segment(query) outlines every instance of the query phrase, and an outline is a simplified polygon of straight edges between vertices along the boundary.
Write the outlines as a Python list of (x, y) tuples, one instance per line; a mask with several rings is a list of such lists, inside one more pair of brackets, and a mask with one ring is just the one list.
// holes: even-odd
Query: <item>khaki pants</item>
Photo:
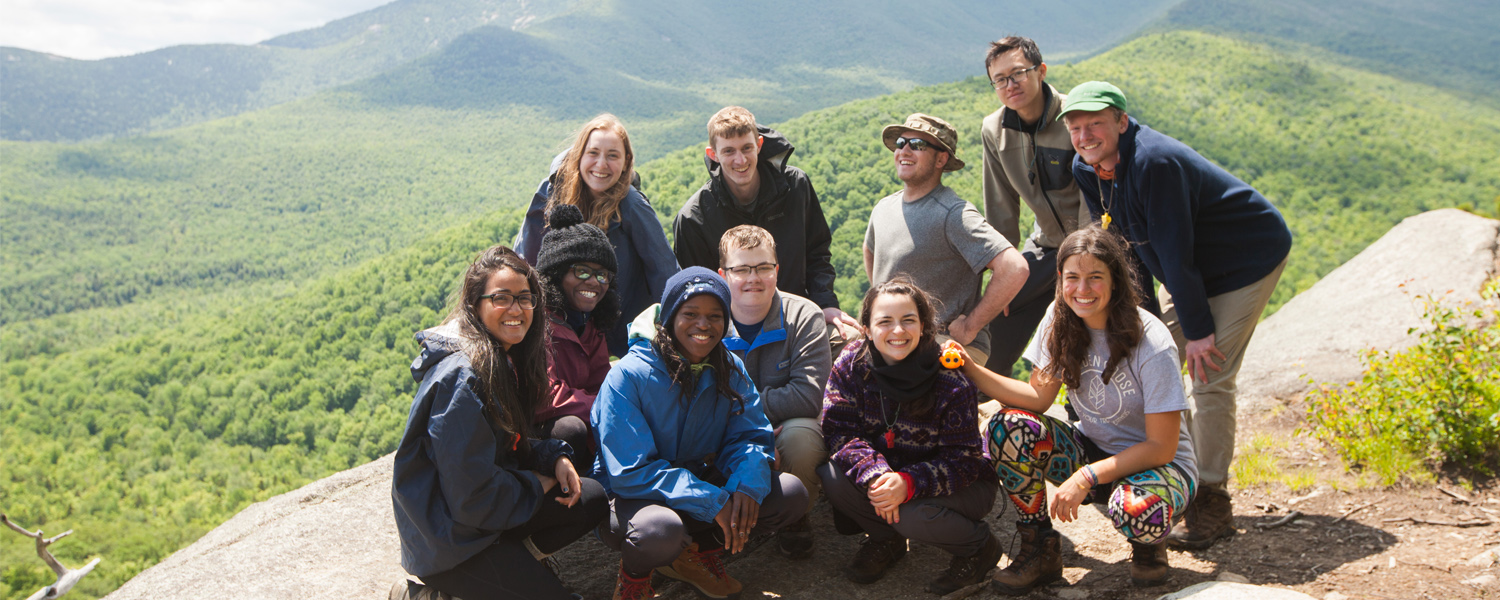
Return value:
[(816, 468), (826, 460), (828, 453), (818, 419), (810, 418), (791, 418), (780, 422), (774, 427), (781, 430), (775, 439), (775, 446), (780, 455), (780, 471), (797, 476), (807, 490), (811, 500), (815, 502), (822, 488), (821, 481), (816, 473)]
[[(1227, 481), (1229, 468), (1235, 448), (1237, 375), (1250, 339), (1286, 264), (1284, 259), (1275, 270), (1260, 280), (1243, 288), (1208, 298), (1215, 325), (1215, 346), (1225, 357), (1221, 371), (1207, 370), (1207, 382), (1194, 378), (1192, 382), (1192, 408), (1189, 419), (1200, 483), (1209, 486), (1223, 486)], [(1184, 360), (1187, 341), (1183, 334), (1172, 297), (1163, 285), (1159, 292), (1164, 323), (1170, 328), (1179, 349), (1179, 356)]]

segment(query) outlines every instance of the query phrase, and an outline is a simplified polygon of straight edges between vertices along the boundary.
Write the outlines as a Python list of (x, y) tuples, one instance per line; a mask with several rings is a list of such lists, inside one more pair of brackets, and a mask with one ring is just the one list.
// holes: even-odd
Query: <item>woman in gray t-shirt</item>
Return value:
[[(1035, 365), (1029, 384), (1001, 376), (966, 359), (963, 369), (982, 392), (1001, 401), (1006, 408), (989, 422), (987, 434), (996, 472), (1018, 512), (1022, 546), (1009, 566), (994, 576), (997, 591), (1016, 595), (1063, 577), (1058, 535), (1049, 518), (1071, 521), (1084, 502), (1106, 502), (1108, 516), (1132, 546), (1131, 582), (1139, 586), (1158, 585), (1167, 579), (1166, 535), (1195, 492), (1197, 475), (1190, 435), (1182, 415), (1187, 408), (1177, 350), (1168, 329), (1156, 318), (1138, 307), (1140, 295), (1131, 277), (1126, 246), (1118, 236), (1094, 226), (1071, 233), (1058, 250), (1057, 298), (1024, 356)], [(1081, 421), (1075, 425), (1042, 414), (1052, 405), (1063, 385)], [(1059, 485), (1048, 511), (1046, 481)]]

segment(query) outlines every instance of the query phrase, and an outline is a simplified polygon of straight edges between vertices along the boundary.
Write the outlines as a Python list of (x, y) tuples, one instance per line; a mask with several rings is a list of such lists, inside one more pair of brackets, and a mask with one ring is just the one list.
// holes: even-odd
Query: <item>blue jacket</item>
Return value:
[(403, 435), (395, 455), (392, 492), (395, 519), (401, 543), (401, 564), (408, 573), (421, 577), (450, 570), (494, 543), (502, 533), (530, 521), (544, 498), (542, 485), (532, 470), (538, 465), (553, 465), (559, 456), (573, 456), (567, 444), (558, 440), (532, 440), (529, 464), (519, 464), (516, 453), (508, 451), (510, 444), (501, 445), (483, 413), (481, 401), (475, 391), (475, 376), (466, 355), (459, 349), (456, 326), (450, 323), (415, 335), (424, 349), (411, 366), (412, 377), (420, 382)]
[[(632, 186), (620, 205), (620, 218), (609, 225), (606, 234), (615, 250), (619, 270), (612, 284), (619, 295), (621, 315), (636, 315), (649, 306), (659, 301), (667, 280), (679, 270), (677, 260), (665, 237), (665, 231), (645, 196)], [(529, 264), (534, 266), (546, 228), (544, 211), (552, 189), (551, 178), (542, 182), (534, 195), (521, 230), (513, 247)], [(623, 357), (627, 350), (627, 323), (621, 318), (612, 332), (605, 332), (611, 355)]]
[[(743, 492), (760, 504), (770, 491), (773, 433), (754, 387), (739, 358), (730, 355), (733, 371), (732, 386), (744, 398), (743, 412), (732, 414), (736, 403), (717, 394), (713, 370), (706, 369), (685, 401), (681, 396), (681, 388), (672, 382), (665, 365), (645, 338), (633, 337), (630, 352), (613, 366), (603, 384), (590, 416), (600, 451), (593, 477), (615, 497), (654, 500), (703, 522), (711, 522), (735, 491)], [(713, 454), (713, 466), (728, 479), (722, 487), (704, 481), (710, 470), (703, 462)], [(638, 321), (638, 331), (649, 325), (656, 310), (648, 309)]]
[[(1214, 333), (1215, 326), (1207, 298), (1243, 288), (1271, 274), (1289, 254), (1293, 238), (1281, 214), (1261, 193), (1182, 143), (1133, 120), (1119, 141), (1121, 162), (1116, 168), (1116, 180), (1104, 183), (1113, 229), (1122, 232), (1152, 276), (1170, 291), (1186, 338), (1195, 341)], [(1076, 155), (1071, 170), (1096, 221), (1104, 215), (1097, 174)]]

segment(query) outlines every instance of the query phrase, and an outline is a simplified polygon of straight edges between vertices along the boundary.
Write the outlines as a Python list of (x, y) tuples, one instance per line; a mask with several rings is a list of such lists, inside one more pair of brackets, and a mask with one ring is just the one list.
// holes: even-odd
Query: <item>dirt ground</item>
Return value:
[[(1162, 587), (1139, 589), (1128, 583), (1129, 546), (1098, 510), (1084, 509), (1076, 522), (1054, 524), (1062, 532), (1066, 582), (1031, 592), (1029, 598), (1146, 600), (1206, 581), (1228, 579), (1295, 590), (1325, 600), (1432, 600), (1500, 598), (1500, 523), (1500, 481), (1472, 484), (1472, 491), (1447, 478), (1435, 485), (1362, 488), (1332, 454), (1313, 441), (1294, 435), (1294, 418), (1242, 417), (1239, 437), (1242, 447), (1258, 433), (1273, 435), (1278, 442), (1270, 451), (1283, 469), (1297, 469), (1304, 485), (1296, 491), (1279, 481), (1232, 487), (1237, 535), (1203, 552), (1171, 552), (1172, 580)], [(733, 558), (727, 570), (746, 586), (742, 599), (775, 598), (842, 599), (939, 598), (922, 590), (926, 582), (947, 568), (948, 554), (915, 544), (907, 555), (882, 581), (864, 587), (844, 580), (840, 571), (857, 549), (859, 536), (839, 536), (833, 529), (827, 502), (814, 506), (812, 519), (818, 544), (813, 558), (795, 563), (779, 555), (771, 540)], [(590, 537), (560, 553), (567, 585), (590, 600), (610, 598), (619, 556)], [(988, 521), (1009, 549), (1015, 529), (1010, 503), (999, 499)], [(656, 589), (662, 598), (686, 600), (697, 596), (691, 587), (662, 580)], [(995, 598), (988, 589), (980, 589), (971, 598)], [(1293, 510), (1302, 515), (1273, 527)]]

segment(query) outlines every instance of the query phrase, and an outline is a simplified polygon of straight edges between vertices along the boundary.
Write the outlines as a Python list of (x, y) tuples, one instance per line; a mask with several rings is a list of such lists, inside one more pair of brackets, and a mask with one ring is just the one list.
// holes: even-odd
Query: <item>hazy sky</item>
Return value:
[(174, 45), (212, 43), (252, 44), (282, 34), (314, 27), (385, 4), (392, 0), (0, 0), (0, 46), (11, 46), (81, 59), (94, 59), (134, 54)]

